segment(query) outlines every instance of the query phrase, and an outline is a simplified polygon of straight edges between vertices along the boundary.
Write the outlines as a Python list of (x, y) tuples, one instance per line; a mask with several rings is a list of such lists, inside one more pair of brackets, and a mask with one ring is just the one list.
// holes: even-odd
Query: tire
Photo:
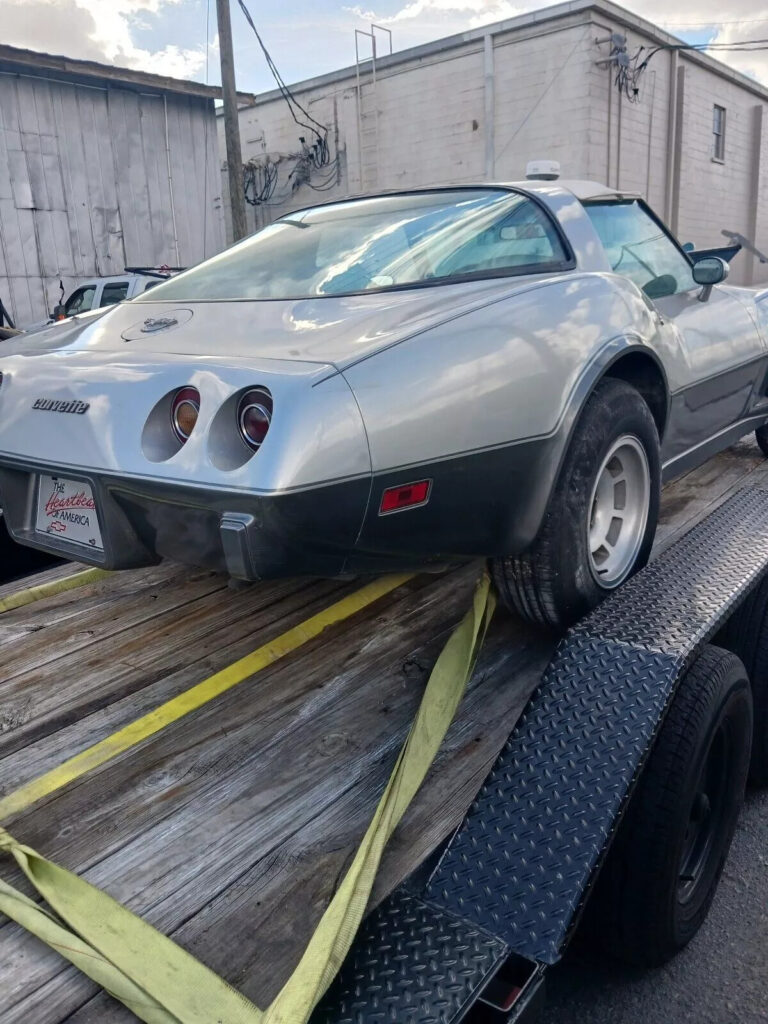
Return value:
[(753, 786), (768, 787), (768, 578), (765, 578), (730, 619), (717, 639), (720, 644), (737, 655), (744, 664), (751, 684), (753, 700), (753, 727), (752, 750), (749, 773), (749, 781)]
[[(658, 519), (661, 477), (658, 433), (650, 409), (635, 388), (622, 381), (604, 377), (592, 393), (578, 421), (544, 517), (543, 524), (533, 545), (520, 556), (493, 559), (490, 569), (502, 600), (527, 620), (559, 631), (565, 628), (601, 602), (609, 592), (647, 563)], [(593, 512), (598, 502), (598, 485), (609, 477), (607, 462), (613, 446), (623, 441), (629, 466), (637, 462), (636, 473), (648, 472), (647, 493), (631, 506), (641, 518), (629, 532), (631, 542), (625, 554), (629, 561), (613, 578), (597, 577), (607, 563), (597, 565), (598, 554), (591, 554), (590, 532), (594, 524)]]
[[(751, 692), (743, 664), (734, 654), (712, 646), (705, 647), (681, 682), (602, 871), (588, 909), (589, 930), (607, 953), (628, 963), (655, 967), (668, 961), (694, 937), (707, 915), (727, 856), (743, 800), (748, 769), (752, 726)], [(702, 793), (709, 798), (709, 816)]]
[(764, 455), (768, 456), (768, 424), (766, 424), (756, 429), (755, 434), (757, 443)]

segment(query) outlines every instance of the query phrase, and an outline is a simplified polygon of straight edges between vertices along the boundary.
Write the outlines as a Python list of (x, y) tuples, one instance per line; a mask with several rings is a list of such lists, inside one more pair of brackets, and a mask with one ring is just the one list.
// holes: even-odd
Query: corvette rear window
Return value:
[(147, 301), (179, 301), (241, 299), (280, 299), (349, 294), (450, 281), (544, 271), (564, 267), (569, 259), (554, 223), (538, 204), (523, 194), (497, 189), (463, 189), (388, 196), (326, 205), (288, 215), (222, 253), (154, 288)]

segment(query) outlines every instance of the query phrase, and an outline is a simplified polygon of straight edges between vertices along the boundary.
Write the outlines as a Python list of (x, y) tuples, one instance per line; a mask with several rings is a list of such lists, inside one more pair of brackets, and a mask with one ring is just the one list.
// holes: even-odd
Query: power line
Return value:
[[(238, 0), (239, 6), (255, 36), (263, 53), (270, 71), (285, 101), (296, 124), (307, 129), (315, 135), (317, 140), (312, 148), (313, 152), (311, 158), (316, 167), (325, 166), (329, 161), (327, 138), (328, 129), (314, 118), (302, 105), (296, 98), (284, 81), (258, 31), (244, 0)], [(300, 111), (308, 121), (303, 121), (297, 115), (296, 110)]]
[(729, 42), (677, 43), (663, 43), (651, 48), (641, 45), (631, 56), (628, 51), (626, 37), (619, 33), (613, 33), (610, 38), (602, 41), (611, 43), (611, 51), (606, 62), (615, 68), (614, 84), (619, 92), (627, 97), (630, 102), (638, 102), (640, 91), (640, 80), (650, 61), (659, 51), (676, 52), (714, 52), (718, 54), (762, 52), (768, 50), (768, 37), (749, 40), (734, 40)]
[[(280, 158), (276, 162), (267, 157), (265, 162), (252, 161), (244, 166), (243, 178), (245, 199), (252, 206), (273, 206), (281, 203), (303, 185), (319, 192), (329, 191), (338, 184), (338, 154), (332, 165), (328, 143), (328, 128), (311, 115), (287, 86), (267, 48), (244, 1), (238, 0), (238, 4), (262, 51), (270, 71), (295, 123), (312, 134), (315, 140), (311, 145), (300, 135), (301, 149), (287, 178), (287, 188), (277, 194)], [(313, 173), (329, 167), (328, 173), (313, 182)]]

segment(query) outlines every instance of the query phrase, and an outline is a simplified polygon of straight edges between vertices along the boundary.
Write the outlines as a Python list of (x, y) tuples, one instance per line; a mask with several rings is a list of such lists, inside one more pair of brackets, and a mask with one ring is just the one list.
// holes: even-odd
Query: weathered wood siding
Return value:
[[(0, 296), (19, 326), (42, 319), (58, 299), (60, 279), (68, 292), (83, 278), (121, 273), (126, 265), (192, 264), (224, 247), (214, 108), (210, 99), (171, 93), (149, 93), (117, 85), (104, 88), (0, 71)], [(175, 213), (178, 253), (175, 240), (172, 209)]]

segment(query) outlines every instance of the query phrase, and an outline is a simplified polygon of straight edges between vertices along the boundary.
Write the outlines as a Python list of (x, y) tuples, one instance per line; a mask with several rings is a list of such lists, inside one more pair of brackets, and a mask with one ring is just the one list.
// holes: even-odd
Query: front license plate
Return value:
[(103, 547), (101, 532), (91, 486), (85, 483), (41, 474), (39, 478), (36, 528), (38, 532), (101, 551)]

